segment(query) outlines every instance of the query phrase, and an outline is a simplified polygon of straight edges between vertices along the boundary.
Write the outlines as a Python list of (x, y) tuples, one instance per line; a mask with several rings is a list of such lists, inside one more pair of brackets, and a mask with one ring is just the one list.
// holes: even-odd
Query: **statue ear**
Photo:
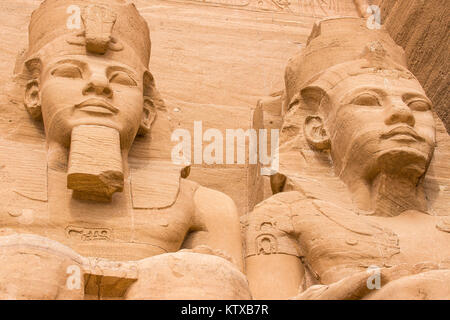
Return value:
[(301, 90), (301, 96), (308, 109), (312, 111), (316, 115), (310, 115), (305, 118), (304, 129), (304, 134), (307, 141), (313, 149), (322, 150), (330, 149), (330, 137), (324, 125), (324, 119), (319, 115), (319, 111), (325, 112), (329, 112), (328, 105), (329, 101), (328, 96), (324, 89), (316, 85), (311, 85)]
[(42, 119), (41, 102), (40, 92), (39, 85), (39, 78), (41, 70), (41, 60), (38, 58), (33, 58), (26, 61), (25, 64), (26, 68), (31, 79), (26, 85), (25, 92), (24, 103), (27, 110), (33, 119)]
[(32, 80), (27, 83), (25, 91), (24, 103), (27, 110), (33, 119), (34, 119), (38, 120), (42, 118), (41, 104), (40, 97), (39, 84), (38, 80)]
[(143, 84), (144, 104), (144, 108), (140, 126), (138, 133), (138, 135), (144, 135), (149, 132), (150, 128), (156, 117), (156, 109), (155, 102), (157, 102), (159, 95), (156, 89), (154, 79), (152, 75), (149, 71), (145, 71), (143, 77)]
[(312, 116), (307, 116), (305, 120), (304, 129), (304, 134), (307, 141), (313, 149), (321, 150), (325, 150), (330, 148), (330, 139), (329, 135), (324, 126), (324, 122), (322, 117), (318, 115)]
[(141, 122), (140, 127), (137, 134), (142, 136), (148, 133), (150, 129), (152, 124), (156, 117), (156, 109), (152, 101), (153, 100), (148, 97), (144, 97), (144, 107)]
[(155, 106), (156, 106), (162, 103), (162, 100), (158, 91), (156, 87), (155, 81), (152, 75), (149, 71), (145, 71), (143, 77), (143, 87), (144, 97), (149, 97), (152, 101)]

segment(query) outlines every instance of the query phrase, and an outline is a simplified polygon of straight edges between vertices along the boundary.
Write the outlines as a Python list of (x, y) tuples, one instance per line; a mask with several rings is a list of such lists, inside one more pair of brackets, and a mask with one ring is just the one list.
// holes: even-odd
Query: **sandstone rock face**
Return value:
[[(280, 1), (238, 0), (3, 0), (0, 6), (0, 39), (3, 43), (0, 59), (0, 174), (0, 299), (325, 299), (448, 298), (449, 264), (450, 139), (432, 107), (432, 101), (445, 120), (442, 104), (448, 94), (442, 85), (447, 65), (438, 65), (445, 51), (436, 51), (431, 62), (424, 62), (418, 41), (427, 43), (422, 23), (415, 26), (411, 36), (399, 30), (394, 18), (385, 18), (387, 31), (367, 28), (367, 0)], [(417, 1), (408, 17), (426, 13)], [(391, 11), (393, 16), (404, 7), (396, 4)], [(391, 5), (382, 0), (383, 13)], [(438, 22), (434, 28), (444, 28), (445, 22)], [(380, 284), (384, 290), (373, 291)]]

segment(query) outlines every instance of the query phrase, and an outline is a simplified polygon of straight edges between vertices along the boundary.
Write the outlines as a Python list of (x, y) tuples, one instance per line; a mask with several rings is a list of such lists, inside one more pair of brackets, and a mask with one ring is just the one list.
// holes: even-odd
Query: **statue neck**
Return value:
[(352, 194), (353, 199), (359, 210), (367, 212), (367, 214), (379, 216), (396, 216), (407, 210), (412, 210), (427, 211), (427, 203), (420, 177), (415, 177), (400, 175), (393, 173), (380, 172), (370, 181), (361, 178), (347, 184)]

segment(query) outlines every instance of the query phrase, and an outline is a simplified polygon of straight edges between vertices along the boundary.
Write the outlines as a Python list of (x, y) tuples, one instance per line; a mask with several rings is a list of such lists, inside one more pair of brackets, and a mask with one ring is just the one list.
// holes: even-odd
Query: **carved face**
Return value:
[(381, 76), (370, 74), (349, 77), (337, 85), (329, 94), (330, 100), (328, 114), (326, 118), (326, 127), (330, 137), (332, 157), (339, 171), (345, 170), (352, 166), (353, 170), (363, 170), (363, 174), (370, 176), (381, 170), (392, 170), (398, 173), (417, 174), (422, 175), (432, 156), (435, 145), (435, 123), (431, 109), (431, 103), (418, 82), (414, 79), (397, 78), (392, 76)]
[(144, 70), (135, 70), (126, 65), (113, 60), (107, 60), (99, 56), (75, 55), (58, 57), (43, 62), (41, 75), (40, 88), (42, 115), (48, 139), (55, 141), (67, 146), (70, 142), (70, 135), (73, 128), (79, 125), (86, 124), (101, 125), (117, 129), (120, 133), (121, 145), (129, 147), (134, 139), (144, 116), (143, 76)]

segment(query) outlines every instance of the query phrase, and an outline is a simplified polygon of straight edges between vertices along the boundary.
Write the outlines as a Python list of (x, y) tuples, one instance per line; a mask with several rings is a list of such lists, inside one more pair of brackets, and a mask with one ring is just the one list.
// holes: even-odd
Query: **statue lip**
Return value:
[(398, 126), (393, 129), (381, 135), (382, 140), (383, 139), (387, 139), (397, 135), (406, 135), (410, 136), (419, 141), (423, 141), (425, 140), (423, 137), (419, 136), (415, 130), (408, 126)]
[(79, 104), (75, 105), (75, 107), (80, 109), (84, 109), (84, 111), (100, 113), (111, 113), (115, 114), (119, 112), (119, 109), (103, 99), (91, 98)]

